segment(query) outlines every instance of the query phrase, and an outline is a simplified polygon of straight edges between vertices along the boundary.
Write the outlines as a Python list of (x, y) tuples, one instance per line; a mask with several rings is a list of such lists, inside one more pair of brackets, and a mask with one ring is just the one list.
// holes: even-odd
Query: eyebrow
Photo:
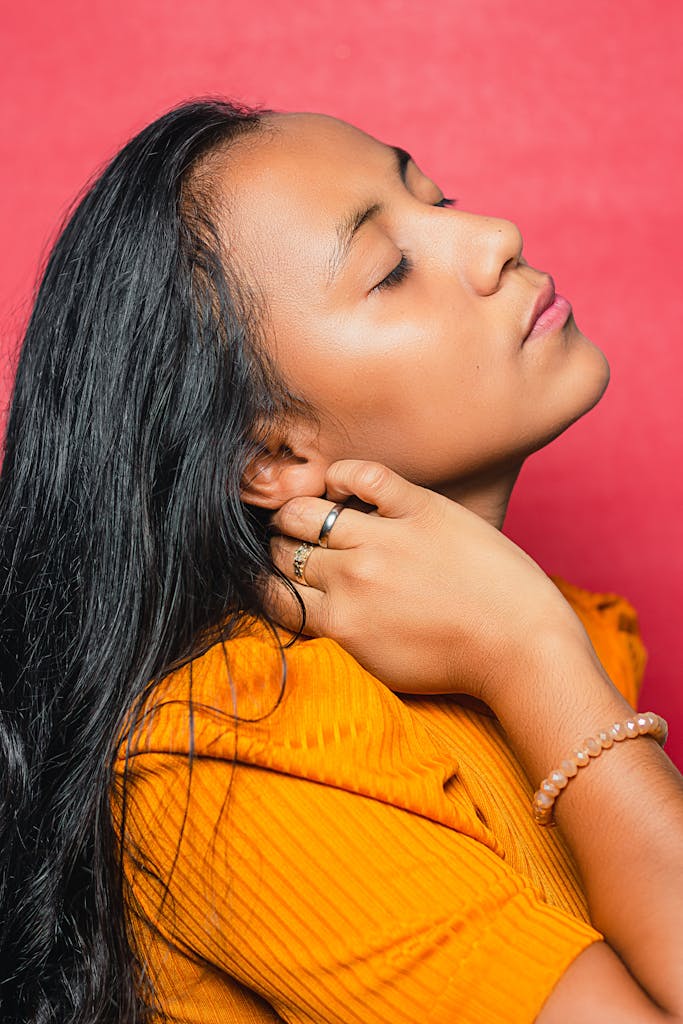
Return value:
[[(383, 203), (375, 203), (369, 206), (364, 205), (352, 211), (337, 225), (336, 236), (336, 244), (329, 260), (327, 282), (328, 286), (332, 284), (348, 257), (357, 233), (361, 226), (385, 210)], [(412, 159), (411, 155), (403, 148), (396, 146), (390, 146), (395, 162), (395, 168), (402, 182), (406, 183), (407, 165)]]

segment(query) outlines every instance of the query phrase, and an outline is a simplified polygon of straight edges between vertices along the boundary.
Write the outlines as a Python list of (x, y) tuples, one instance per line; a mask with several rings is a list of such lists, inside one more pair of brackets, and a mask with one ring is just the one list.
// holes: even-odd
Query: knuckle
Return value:
[(374, 552), (365, 551), (357, 554), (350, 562), (347, 570), (350, 583), (364, 589), (366, 589), (371, 586), (380, 578), (382, 571), (380, 557)]
[(378, 463), (367, 462), (361, 465), (358, 475), (358, 482), (366, 489), (372, 491), (383, 491), (393, 482), (393, 472), (385, 466)]
[(303, 523), (306, 514), (307, 504), (305, 497), (293, 497), (287, 501), (287, 503), (281, 507), (278, 518), (281, 526), (286, 532), (290, 533)]

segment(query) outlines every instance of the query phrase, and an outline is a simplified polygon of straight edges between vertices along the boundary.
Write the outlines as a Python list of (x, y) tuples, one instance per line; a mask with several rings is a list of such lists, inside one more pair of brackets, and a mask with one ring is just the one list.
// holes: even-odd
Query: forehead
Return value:
[(267, 116), (264, 130), (235, 144), (215, 184), (225, 200), (223, 225), (230, 255), (272, 303), (293, 298), (293, 288), (310, 302), (319, 296), (323, 273), (333, 249), (337, 224), (358, 202), (372, 202), (380, 196), (382, 184), (390, 181), (393, 167), (391, 148), (347, 123), (322, 114), (283, 114)]
[(262, 121), (265, 131), (258, 137), (268, 148), (268, 167), (262, 167), (263, 171), (292, 171), (300, 167), (315, 173), (315, 169), (333, 165), (343, 153), (370, 158), (379, 156), (387, 148), (378, 140), (349, 123), (328, 115), (313, 113), (284, 113), (265, 115)]
[(265, 192), (288, 193), (291, 203), (296, 203), (300, 189), (313, 187), (321, 196), (328, 192), (348, 193), (353, 188), (355, 171), (359, 182), (367, 181), (368, 175), (386, 165), (389, 148), (376, 139), (344, 121), (322, 114), (270, 114), (263, 119), (264, 131), (248, 137), (234, 148), (235, 158), (231, 160), (223, 186), (245, 203), (252, 193), (262, 198)]

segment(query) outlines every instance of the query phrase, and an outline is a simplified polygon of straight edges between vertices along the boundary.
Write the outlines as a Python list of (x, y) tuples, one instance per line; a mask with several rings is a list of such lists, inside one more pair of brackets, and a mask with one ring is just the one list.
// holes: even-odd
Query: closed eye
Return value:
[[(399, 262), (387, 276), (370, 290), (374, 292), (380, 291), (387, 287), (391, 287), (402, 282), (413, 269), (414, 265), (410, 257), (403, 253)], [(450, 198), (444, 197), (438, 202), (432, 205), (439, 207), (451, 207), (456, 205), (457, 200)]]
[(370, 290), (376, 292), (399, 283), (405, 279), (408, 274), (413, 268), (413, 264), (409, 257), (404, 252), (399, 262), (387, 276)]

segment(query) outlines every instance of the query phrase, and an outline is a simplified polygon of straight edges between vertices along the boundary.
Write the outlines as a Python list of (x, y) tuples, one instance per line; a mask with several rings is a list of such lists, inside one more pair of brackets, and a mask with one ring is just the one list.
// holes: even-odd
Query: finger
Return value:
[(428, 492), (406, 480), (385, 466), (372, 462), (352, 460), (344, 460), (332, 464), (326, 474), (326, 493), (333, 501), (341, 502), (354, 495), (367, 504), (376, 506), (380, 515), (391, 518), (403, 518), (422, 511), (428, 502)]
[[(295, 497), (286, 502), (273, 516), (271, 522), (280, 533), (292, 538), (299, 538), (314, 544), (318, 543), (322, 527), (335, 503), (318, 498), (308, 497)], [(353, 547), (364, 520), (364, 513), (345, 508), (339, 514), (327, 536), (327, 547), (332, 548), (342, 548)]]
[[(323, 549), (283, 536), (272, 537), (270, 544), (272, 559), (277, 568), (292, 581), (302, 586), (319, 590), (324, 590), (325, 574), (321, 559), (323, 555), (330, 554)], [(299, 560), (301, 576), (295, 569), (295, 557)], [(302, 551), (305, 545), (307, 549)]]
[(318, 636), (323, 635), (324, 595), (317, 590), (293, 584), (293, 590), (276, 576), (270, 576), (264, 588), (263, 597), (265, 610), (274, 622), (294, 633), (302, 632), (308, 636)]

